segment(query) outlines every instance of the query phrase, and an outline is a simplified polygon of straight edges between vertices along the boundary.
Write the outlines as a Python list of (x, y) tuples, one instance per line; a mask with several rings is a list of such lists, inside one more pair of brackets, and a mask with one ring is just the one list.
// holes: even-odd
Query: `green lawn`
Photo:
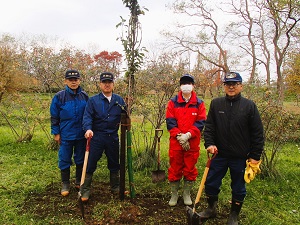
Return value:
[[(57, 151), (49, 149), (49, 138), (50, 122), (48, 113), (50, 96), (44, 95), (42, 101), (35, 101), (32, 95), (29, 107), (27, 102), (20, 104), (24, 108), (2, 109), (7, 111), (16, 130), (21, 134), (21, 128), (26, 126), (35, 128), (33, 138), (30, 142), (16, 142), (16, 137), (8, 126), (7, 121), (0, 117), (0, 176), (1, 180), (0, 189), (0, 194), (2, 201), (0, 201), (0, 224), (10, 225), (53, 224), (81, 224), (76, 203), (77, 193), (73, 193), (69, 198), (62, 198), (59, 193), (60, 187), (60, 174), (57, 165)], [(300, 206), (299, 202), (300, 194), (300, 143), (288, 143), (280, 149), (277, 164), (278, 176), (274, 178), (264, 178), (258, 175), (247, 187), (247, 196), (240, 217), (240, 225), (289, 225), (300, 224)], [(146, 131), (141, 132), (140, 117), (132, 117), (133, 145), (133, 162), (135, 187), (137, 196), (144, 201), (151, 200), (156, 207), (160, 207), (158, 216), (146, 220), (142, 218), (142, 224), (167, 224), (158, 222), (158, 217), (169, 216), (170, 224), (185, 224), (185, 214), (180, 214), (184, 209), (179, 206), (172, 210), (167, 204), (170, 193), (168, 182), (153, 184), (151, 180), (151, 172), (157, 169), (155, 160), (143, 157), (145, 149), (154, 134), (150, 126), (146, 125)], [(228, 174), (223, 181), (218, 208), (219, 216), (215, 219), (209, 220), (204, 224), (209, 225), (224, 224), (230, 206), (229, 201), (231, 197), (230, 181)], [(122, 207), (130, 205), (129, 201), (121, 202), (115, 199), (106, 199), (106, 203), (99, 201), (93, 203), (92, 218), (99, 222), (108, 211), (113, 215), (119, 215)], [(167, 174), (168, 166), (168, 143), (169, 137), (166, 127), (162, 127), (164, 131), (161, 141), (161, 167)], [(201, 154), (198, 164), (199, 176), (192, 191), (192, 198), (195, 198), (207, 159), (205, 150), (201, 142)], [(105, 159), (101, 159), (95, 174), (95, 180), (108, 182), (108, 172)], [(149, 165), (145, 169), (136, 170), (142, 159), (153, 161), (143, 165)], [(197, 212), (206, 206), (202, 196)], [(141, 210), (152, 211), (144, 206), (139, 206)], [(289, 109), (294, 105), (288, 104)], [(19, 119), (23, 119), (21, 124)], [(148, 139), (144, 140), (145, 135)], [(71, 171), (75, 170), (72, 166)]]
[[(0, 170), (1, 178), (0, 193), (2, 200), (0, 203), (0, 224), (45, 224), (45, 221), (51, 221), (52, 224), (77, 224), (81, 223), (80, 219), (70, 217), (63, 217), (59, 218), (50, 214), (47, 220), (43, 219), (39, 220), (32, 210), (26, 210), (25, 204), (28, 200), (28, 197), (45, 191), (49, 186), (53, 186), (53, 196), (59, 196), (60, 181), (59, 171), (57, 167), (57, 152), (52, 150), (47, 150), (47, 142), (43, 132), (37, 132), (30, 143), (15, 143), (11, 130), (3, 126), (0, 129), (0, 147), (1, 151), (0, 162)], [(248, 193), (241, 214), (241, 225), (259, 225), (263, 224), (276, 225), (300, 224), (300, 206), (299, 202), (300, 192), (299, 188), (300, 162), (300, 148), (295, 143), (291, 143), (284, 146), (281, 152), (277, 165), (280, 175), (275, 179), (262, 179), (258, 176), (254, 181), (247, 185)], [(167, 198), (169, 197), (169, 188), (167, 182), (159, 185), (151, 183), (151, 170), (156, 170), (156, 168), (148, 168), (141, 171), (136, 171), (135, 176), (136, 192), (139, 194), (149, 191), (158, 191)], [(229, 182), (229, 177), (226, 177), (223, 183), (218, 209), (220, 213), (229, 207), (230, 193)], [(168, 133), (164, 132), (162, 139), (162, 168), (167, 172), (168, 161), (167, 157)], [(199, 173), (199, 179), (193, 189), (193, 196), (196, 195), (205, 165), (206, 159), (206, 155), (202, 146), (202, 154), (198, 163)], [(93, 218), (101, 217), (103, 213), (101, 210), (97, 211), (100, 205), (95, 206)], [(100, 180), (107, 179), (107, 172), (102, 172), (101, 173), (99, 168), (97, 176)], [(105, 171), (105, 161), (100, 161), (99, 166), (104, 168), (102, 171)], [(216, 220), (207, 221), (206, 224), (218, 224)], [(109, 207), (120, 207), (115, 202)], [(32, 207), (43, 207), (42, 206), (30, 206)], [(204, 203), (200, 203), (202, 208)], [(105, 207), (102, 203), (101, 207)]]

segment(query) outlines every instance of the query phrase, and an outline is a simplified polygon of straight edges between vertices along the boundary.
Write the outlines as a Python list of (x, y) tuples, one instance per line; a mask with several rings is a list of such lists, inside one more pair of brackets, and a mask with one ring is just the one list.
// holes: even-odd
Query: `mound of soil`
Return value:
[[(141, 194), (136, 194), (136, 197), (132, 199), (128, 194), (123, 201), (119, 201), (119, 196), (115, 196), (111, 194), (108, 183), (94, 181), (92, 188), (92, 193), (88, 202), (84, 204), (84, 224), (91, 225), (103, 225), (116, 224), (120, 225), (131, 224), (167, 224), (177, 225), (188, 224), (187, 219), (186, 207), (183, 203), (181, 197), (176, 207), (170, 207), (168, 203), (170, 196), (161, 195), (154, 190), (150, 190)], [(70, 218), (70, 222), (75, 217), (80, 220), (82, 214), (78, 202), (78, 192), (74, 187), (67, 197), (62, 197), (59, 192), (60, 183), (53, 183), (47, 187), (45, 192), (41, 193), (30, 193), (21, 208), (21, 211), (33, 214), (37, 220), (42, 220), (46, 218), (56, 218), (56, 222), (60, 218)], [(224, 212), (220, 212), (217, 218), (212, 220), (204, 221), (200, 224), (226, 224), (229, 207)], [(197, 213), (206, 206), (202, 203), (196, 210)], [(96, 218), (99, 217), (99, 212), (101, 212), (101, 218)], [(52, 223), (57, 225), (57, 222)]]

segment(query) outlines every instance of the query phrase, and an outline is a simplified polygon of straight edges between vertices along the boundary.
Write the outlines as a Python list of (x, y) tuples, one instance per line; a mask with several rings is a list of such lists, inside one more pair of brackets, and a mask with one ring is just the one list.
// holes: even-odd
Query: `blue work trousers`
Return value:
[(211, 195), (216, 196), (219, 194), (222, 181), (229, 168), (231, 179), (232, 199), (243, 202), (246, 195), (246, 190), (244, 178), (244, 175), (246, 163), (246, 159), (234, 158), (225, 158), (217, 156), (211, 162), (207, 178), (205, 184), (205, 191), (206, 195)]
[(58, 160), (59, 158), (58, 165), (59, 169), (62, 170), (69, 169), (72, 164), (72, 156), (73, 156), (75, 164), (78, 165), (83, 164), (86, 147), (86, 139), (82, 139), (78, 140), (61, 140), (60, 146), (58, 154)]
[(102, 156), (103, 152), (104, 152), (107, 158), (107, 168), (111, 171), (109, 172), (115, 173), (119, 171), (120, 170), (119, 155), (119, 140), (118, 133), (110, 134), (106, 134), (98, 132), (94, 132), (94, 135), (91, 140), (90, 145), (90, 150), (87, 168), (87, 173), (94, 173), (97, 167), (97, 163)]

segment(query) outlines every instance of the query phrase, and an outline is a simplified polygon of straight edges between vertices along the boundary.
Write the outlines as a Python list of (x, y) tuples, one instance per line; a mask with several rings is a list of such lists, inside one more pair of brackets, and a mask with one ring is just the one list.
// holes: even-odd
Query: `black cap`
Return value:
[(194, 84), (195, 82), (194, 81), (194, 77), (192, 75), (188, 74), (184, 74), (180, 79), (180, 85), (185, 84), (189, 84), (190, 83)]
[(101, 82), (107, 80), (113, 81), (114, 77), (112, 73), (108, 72), (104, 72), (100, 74), (100, 80)]
[(80, 77), (80, 73), (76, 70), (67, 70), (65, 76), (66, 79), (75, 78), (79, 79)]

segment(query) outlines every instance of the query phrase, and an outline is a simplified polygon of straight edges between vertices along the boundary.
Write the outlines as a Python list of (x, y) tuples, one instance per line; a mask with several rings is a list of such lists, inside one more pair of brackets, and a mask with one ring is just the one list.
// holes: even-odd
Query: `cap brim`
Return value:
[(235, 79), (233, 78), (231, 79), (227, 79), (222, 83), (231, 82), (243, 82), (239, 79)]
[(105, 79), (100, 79), (100, 81), (105, 81), (106, 80), (113, 81), (113, 79), (109, 78), (103, 78)]
[(193, 83), (194, 85), (194, 80), (192, 78), (188, 77), (183, 77), (185, 78), (180, 79), (180, 84), (185, 83)]
[(69, 79), (73, 78), (80, 79), (80, 77), (76, 76), (69, 76), (64, 79)]

